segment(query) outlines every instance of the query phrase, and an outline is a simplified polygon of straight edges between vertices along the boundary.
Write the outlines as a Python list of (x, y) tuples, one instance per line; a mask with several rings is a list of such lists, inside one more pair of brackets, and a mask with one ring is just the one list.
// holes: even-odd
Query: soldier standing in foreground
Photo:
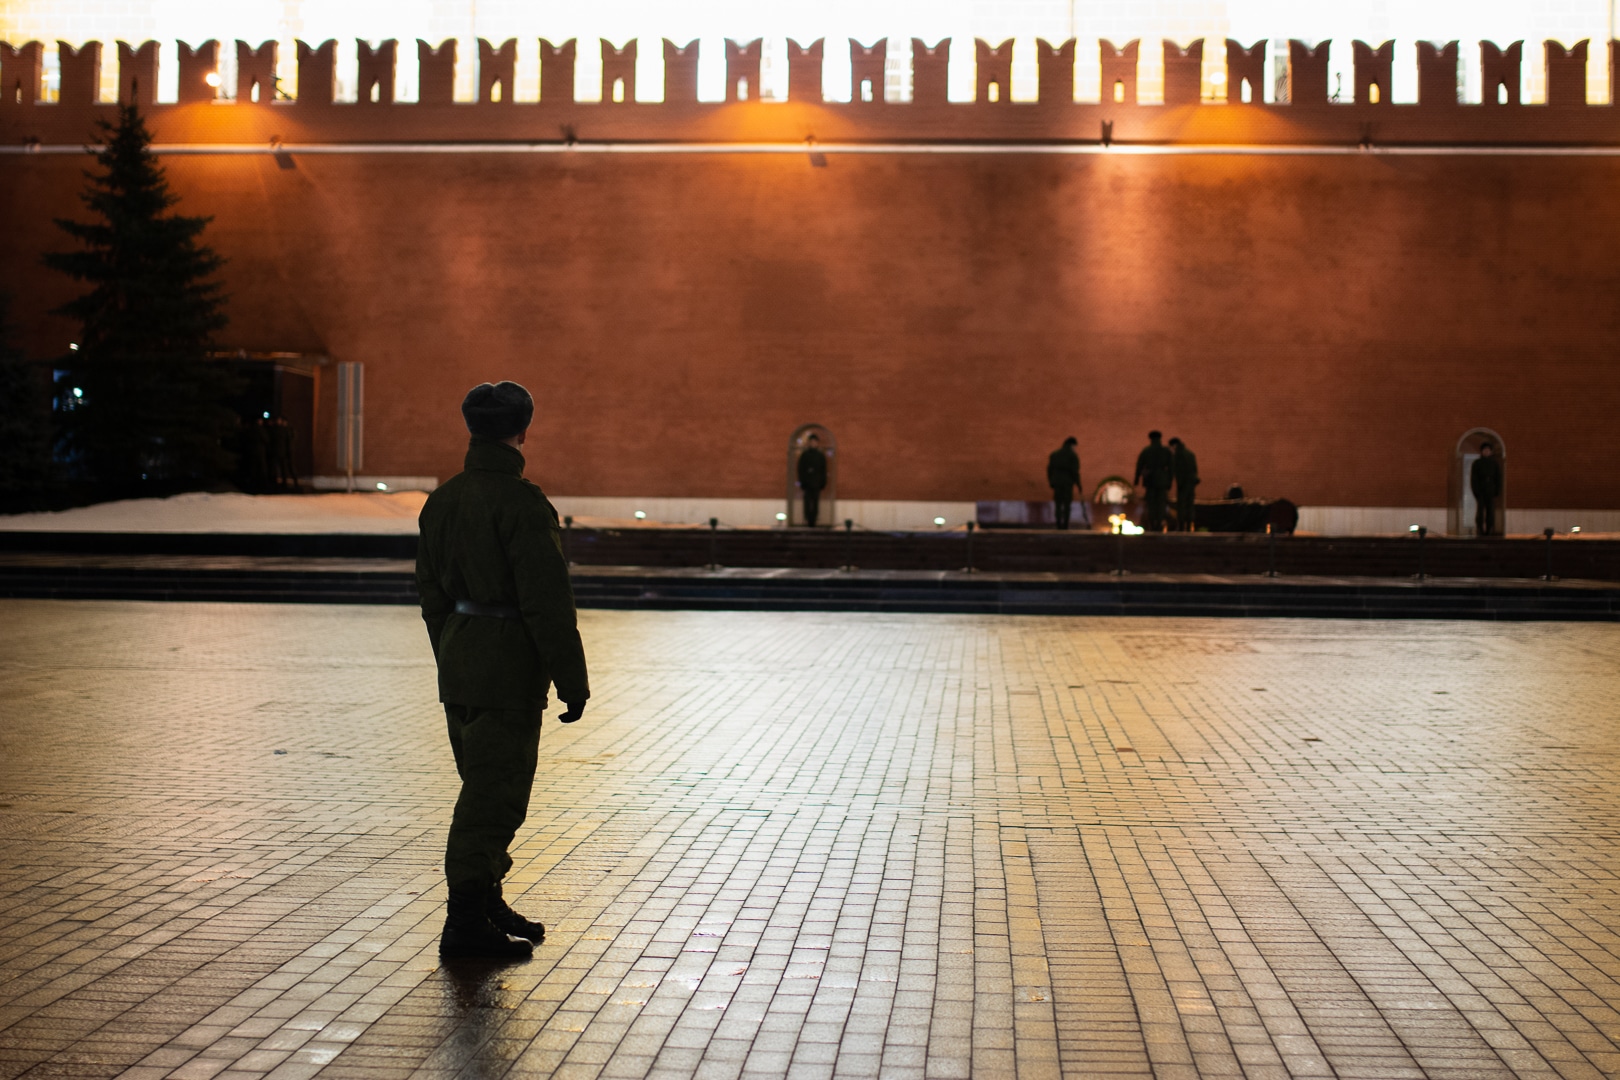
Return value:
[(591, 693), (556, 512), (539, 487), (522, 478), (525, 461), (520, 449), (535, 408), (530, 394), (515, 382), (475, 386), (461, 405), (471, 437), (464, 470), (432, 493), (421, 510), (416, 580), (436, 662), (452, 751), (462, 781), (444, 856), (450, 897), (439, 955), (524, 959), (544, 937), (544, 927), (514, 912), (503, 899), (501, 882), (513, 863), (507, 849), (526, 815), (536, 768), (541, 718), (552, 684), (566, 707), (561, 723), (578, 721)]
[(1156, 430), (1149, 432), (1149, 445), (1139, 453), (1133, 482), (1145, 488), (1145, 530), (1149, 532), (1162, 532), (1165, 526), (1169, 492), (1173, 477), (1173, 455), (1170, 449), (1161, 443), (1162, 432)]
[(1072, 503), (1075, 489), (1080, 485), (1080, 461), (1076, 451), (1077, 439), (1070, 435), (1060, 448), (1050, 454), (1047, 469), (1048, 482), (1053, 492), (1056, 527), (1060, 530), (1067, 530), (1070, 522)]
[(797, 477), (803, 498), (803, 512), (806, 525), (813, 527), (818, 523), (820, 493), (827, 485), (828, 468), (826, 454), (819, 448), (819, 437), (813, 433), (807, 437), (805, 448), (801, 451), (797, 463)]
[(1168, 444), (1172, 451), (1173, 459), (1172, 469), (1175, 482), (1177, 530), (1191, 532), (1195, 529), (1195, 511), (1196, 488), (1200, 482), (1195, 454), (1187, 448), (1179, 437), (1172, 437)]
[(1503, 486), (1502, 464), (1495, 456), (1495, 444), (1488, 441), (1481, 443), (1479, 456), (1473, 463), (1470, 470), (1470, 487), (1476, 503), (1476, 536), (1497, 535), (1496, 510)]

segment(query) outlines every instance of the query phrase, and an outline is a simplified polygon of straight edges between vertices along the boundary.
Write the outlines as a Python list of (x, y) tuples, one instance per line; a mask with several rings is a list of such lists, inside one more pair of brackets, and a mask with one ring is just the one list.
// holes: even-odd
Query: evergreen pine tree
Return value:
[(51, 437), (48, 382), (45, 371), (38, 365), (25, 362), (21, 351), (12, 344), (8, 296), (0, 293), (0, 495), (8, 509), (14, 497), (38, 493), (47, 487), (52, 478)]
[(82, 244), (79, 250), (45, 255), (45, 264), (91, 286), (88, 292), (56, 311), (82, 324), (78, 350), (63, 358), (57, 392), (67, 457), (85, 478), (122, 493), (141, 488), (166, 490), (214, 483), (228, 473), (232, 458), (221, 442), (237, 422), (226, 402), (235, 383), (227, 368), (206, 358), (212, 334), (226, 324), (219, 285), (210, 279), (224, 261), (198, 239), (211, 219), (167, 213), (178, 201), (150, 149), (151, 138), (135, 106), (122, 105), (115, 123), (100, 121), (102, 142), (95, 152), (100, 169), (85, 174), (89, 182), (81, 198), (96, 220), (86, 223), (57, 219), (56, 224)]

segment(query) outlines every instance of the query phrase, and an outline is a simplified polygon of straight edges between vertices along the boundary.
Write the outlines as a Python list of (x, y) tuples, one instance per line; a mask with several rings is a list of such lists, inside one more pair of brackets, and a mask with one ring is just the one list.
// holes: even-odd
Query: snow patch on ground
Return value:
[(189, 493), (161, 499), (130, 499), (53, 512), (0, 515), (0, 531), (63, 532), (340, 534), (408, 535), (417, 533), (417, 517), (427, 496), (423, 491), (382, 493), (333, 493), (294, 495), (250, 495), (238, 493)]

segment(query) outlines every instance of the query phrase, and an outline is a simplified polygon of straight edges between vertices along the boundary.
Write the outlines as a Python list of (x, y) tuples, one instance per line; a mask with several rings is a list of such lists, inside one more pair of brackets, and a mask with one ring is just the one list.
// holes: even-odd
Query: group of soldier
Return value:
[[(1152, 532), (1194, 530), (1196, 489), (1200, 481), (1196, 456), (1179, 437), (1172, 437), (1167, 445), (1162, 442), (1162, 432), (1156, 430), (1149, 432), (1149, 443), (1138, 456), (1132, 483), (1144, 491), (1144, 530)], [(1076, 448), (1078, 440), (1071, 436), (1048, 457), (1047, 478), (1053, 493), (1056, 527), (1064, 531), (1069, 527), (1075, 490), (1080, 487), (1080, 461)], [(1172, 489), (1175, 497), (1175, 515), (1171, 522), (1169, 508)]]

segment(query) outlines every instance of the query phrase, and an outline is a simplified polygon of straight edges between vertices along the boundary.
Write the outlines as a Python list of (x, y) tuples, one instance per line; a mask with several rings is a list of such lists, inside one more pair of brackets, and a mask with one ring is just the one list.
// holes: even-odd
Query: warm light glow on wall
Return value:
[[(1138, 100), (1162, 101), (1161, 38), (1183, 43), (1205, 37), (1205, 97), (1223, 97), (1229, 89), (1208, 79), (1224, 66), (1224, 40), (1333, 39), (1329, 86), (1351, 96), (1350, 41), (1397, 41), (1392, 99), (1405, 103), (1416, 99), (1416, 40), (1460, 40), (1466, 100), (1479, 100), (1478, 40), (1525, 41), (1525, 100), (1542, 100), (1541, 41), (1592, 39), (1588, 99), (1607, 101), (1607, 56), (1602, 44), (1612, 33), (1610, 0), (1335, 0), (778, 0), (713, 0), (704, 3), (637, 0), (584, 4), (559, 0), (237, 0), (7, 0), (0, 8), (0, 39), (46, 43), (47, 99), (55, 97), (58, 38), (75, 45), (95, 38), (108, 46), (103, 78), (103, 98), (115, 94), (116, 66), (112, 41), (161, 41), (159, 99), (172, 101), (176, 92), (175, 41), (221, 40), (222, 90), (234, 92), (234, 40), (283, 42), (280, 73), (286, 87), (295, 84), (294, 39), (339, 41), (339, 98), (354, 96), (355, 38), (401, 40), (398, 97), (416, 98), (415, 40), (460, 39), (458, 97), (473, 98), (477, 38), (519, 40), (515, 100), (535, 100), (539, 92), (539, 37), (557, 41), (579, 37), (576, 96), (591, 101), (600, 95), (600, 59), (595, 40), (642, 40), (637, 69), (637, 98), (657, 101), (662, 91), (661, 37), (682, 43), (701, 38), (700, 98), (723, 99), (724, 38), (765, 38), (761, 97), (786, 97), (785, 41), (826, 38), (825, 93), (830, 99), (847, 100), (850, 76), (844, 38), (891, 38), (886, 97), (909, 97), (909, 40), (952, 37), (952, 99), (973, 97), (973, 38), (1015, 39), (1011, 97), (1018, 102), (1036, 97), (1035, 39), (1077, 38), (1077, 97), (1096, 101), (1100, 74), (1094, 41), (1142, 39)], [(1269, 59), (1263, 97), (1273, 98), (1275, 76)]]

